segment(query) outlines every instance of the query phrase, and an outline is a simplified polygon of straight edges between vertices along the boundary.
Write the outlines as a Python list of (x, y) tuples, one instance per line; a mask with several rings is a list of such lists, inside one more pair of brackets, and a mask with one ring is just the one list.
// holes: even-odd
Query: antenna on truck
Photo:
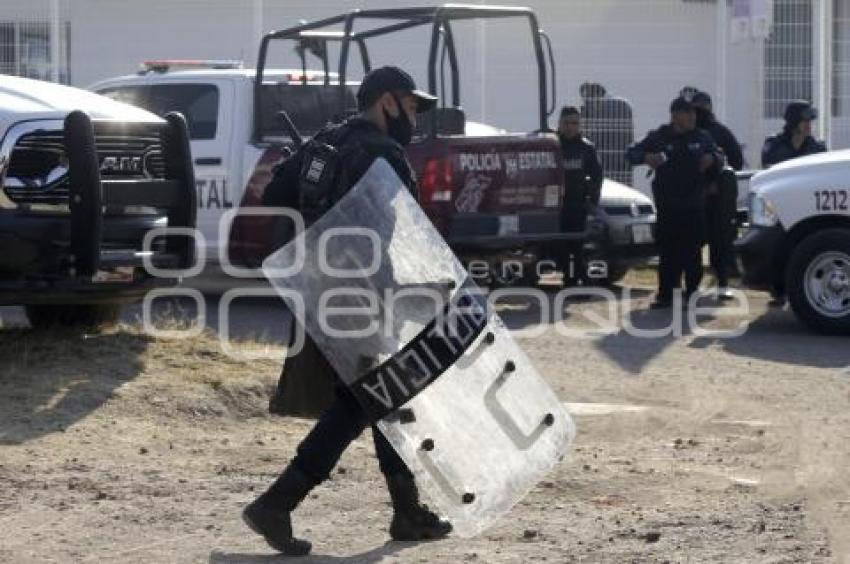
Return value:
[(303, 142), (303, 138), (286, 111), (282, 110), (276, 114), (283, 127), (284, 132), (288, 134), (294, 143), (296, 150), (302, 146)]

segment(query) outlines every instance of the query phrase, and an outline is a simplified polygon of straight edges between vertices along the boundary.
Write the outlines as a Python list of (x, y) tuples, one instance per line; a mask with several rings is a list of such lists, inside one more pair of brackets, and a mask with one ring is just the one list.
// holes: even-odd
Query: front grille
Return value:
[[(64, 148), (64, 131), (37, 131), (25, 134), (19, 138), (12, 151), (9, 166), (5, 176), (3, 189), (8, 197), (17, 204), (67, 204), (69, 195), (68, 166)], [(165, 174), (165, 166), (159, 134), (159, 124), (133, 126), (133, 131), (98, 131), (104, 127), (115, 129), (114, 123), (101, 127), (95, 123), (95, 141), (100, 167), (100, 177), (105, 180), (161, 179)]]

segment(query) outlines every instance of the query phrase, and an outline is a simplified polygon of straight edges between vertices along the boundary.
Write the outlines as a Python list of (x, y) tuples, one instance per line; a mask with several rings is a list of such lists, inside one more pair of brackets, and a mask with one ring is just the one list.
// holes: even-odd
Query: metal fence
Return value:
[(68, 18), (68, 4), (66, 0), (31, 0), (24, 2), (17, 0), (4, 0), (0, 10), (0, 73), (64, 83), (71, 83), (70, 65), (71, 23)]

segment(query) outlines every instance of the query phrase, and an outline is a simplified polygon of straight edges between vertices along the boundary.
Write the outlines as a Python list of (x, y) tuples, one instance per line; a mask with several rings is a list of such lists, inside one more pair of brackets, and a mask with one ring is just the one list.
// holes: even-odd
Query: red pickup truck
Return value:
[[(286, 99), (278, 95), (274, 84), (264, 79), (268, 48), (273, 41), (295, 40), (304, 70), (311, 52), (322, 61), (324, 81), (306, 80), (313, 71), (305, 71), (301, 88), (317, 90), (315, 99), (336, 105), (340, 117), (354, 110), (353, 83), (346, 80), (347, 58), (352, 45), (358, 48), (364, 70), (370, 69), (366, 40), (420, 26), (431, 26), (432, 36), (428, 66), (428, 91), (437, 93), (437, 64), (446, 57), (449, 63), (451, 99), (425, 117), (419, 134), (407, 151), (419, 181), (420, 204), (453, 248), (479, 278), (493, 276), (503, 282), (536, 281), (538, 260), (549, 257), (554, 247), (567, 241), (581, 241), (585, 236), (582, 226), (562, 231), (559, 218), (564, 195), (564, 177), (558, 140), (548, 127), (548, 118), (554, 109), (554, 63), (550, 42), (539, 26), (534, 12), (526, 8), (451, 6), (357, 11), (267, 34), (262, 40), (254, 84), (254, 144), (267, 146), (266, 156), (260, 161), (271, 165), (281, 154), (275, 145), (285, 139), (285, 132), (275, 131), (274, 114), (288, 109)], [(451, 21), (477, 18), (524, 18), (530, 23), (538, 74), (538, 108), (528, 108), (539, 116), (539, 130), (526, 134), (511, 134), (493, 127), (467, 121), (460, 104), (459, 85), (460, 78)], [(230, 249), (232, 261), (254, 266), (278, 245), (269, 218), (238, 215), (231, 230)], [(242, 199), (241, 206), (260, 206), (262, 192), (269, 177), (269, 165), (249, 183)], [(340, 57), (338, 73), (328, 73), (328, 42), (339, 42)], [(354, 20), (379, 21), (379, 26), (352, 33)], [(548, 47), (548, 70), (544, 47)], [(334, 113), (324, 107), (323, 115)], [(343, 31), (332, 31), (342, 24)], [(301, 128), (295, 115), (295, 125)]]

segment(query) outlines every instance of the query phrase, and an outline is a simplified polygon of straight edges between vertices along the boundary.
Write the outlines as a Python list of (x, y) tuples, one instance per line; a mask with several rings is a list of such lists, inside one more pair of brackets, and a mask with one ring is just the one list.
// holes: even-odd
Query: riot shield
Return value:
[(477, 534), (512, 507), (562, 458), (575, 434), (572, 420), (502, 323), (435, 228), (385, 159), (377, 159), (360, 181), (334, 207), (303, 233), (266, 259), (263, 270), (286, 302), (301, 300), (301, 307), (293, 307), (302, 325), (415, 475), (418, 483), (439, 511), (452, 521), (456, 534), (466, 537)]

